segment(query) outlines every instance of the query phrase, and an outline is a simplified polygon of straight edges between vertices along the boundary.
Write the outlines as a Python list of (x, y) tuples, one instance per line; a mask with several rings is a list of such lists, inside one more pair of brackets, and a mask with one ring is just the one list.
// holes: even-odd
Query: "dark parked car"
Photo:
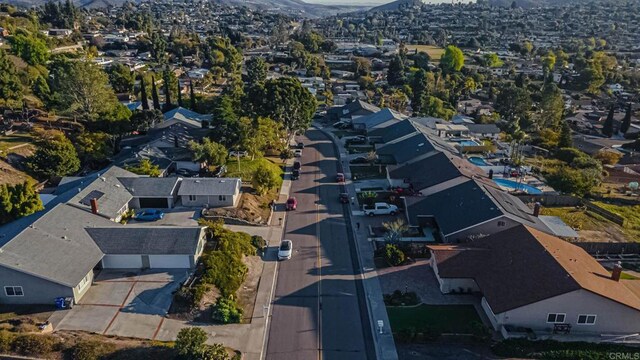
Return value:
[(349, 197), (348, 193), (340, 193), (339, 196), (339, 200), (342, 204), (346, 204), (349, 203)]
[(299, 161), (295, 161), (293, 165), (293, 169), (296, 170), (300, 170), (301, 168), (301, 163)]
[(146, 210), (145, 210), (138, 212), (135, 216), (135, 220), (142, 221), (156, 221), (161, 219), (164, 217), (164, 213), (160, 210), (150, 209)]
[(350, 164), (368, 164), (369, 162), (369, 160), (365, 157), (359, 156), (349, 161)]
[(300, 142), (297, 144), (298, 149), (304, 149), (305, 146), (304, 143)]
[(198, 177), (199, 175), (199, 173), (200, 172), (187, 169), (178, 169), (176, 172), (177, 175), (185, 177)]
[(364, 136), (358, 136), (356, 137), (350, 138), (345, 141), (345, 144), (348, 145), (362, 145), (367, 143), (367, 138)]
[(291, 180), (295, 180), (299, 179), (300, 175), (300, 171), (295, 169), (292, 172)]
[(336, 176), (336, 181), (339, 182), (343, 182), (345, 181), (345, 177), (343, 173), (337, 173)]

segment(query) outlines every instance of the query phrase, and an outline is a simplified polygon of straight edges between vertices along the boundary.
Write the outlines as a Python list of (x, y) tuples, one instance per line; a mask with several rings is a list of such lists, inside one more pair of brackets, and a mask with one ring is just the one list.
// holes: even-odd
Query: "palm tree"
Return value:
[(408, 230), (408, 226), (405, 224), (403, 219), (399, 218), (389, 222), (383, 222), (383, 226), (387, 231), (384, 236), (385, 241), (388, 243), (396, 244), (400, 242), (402, 238), (403, 233)]

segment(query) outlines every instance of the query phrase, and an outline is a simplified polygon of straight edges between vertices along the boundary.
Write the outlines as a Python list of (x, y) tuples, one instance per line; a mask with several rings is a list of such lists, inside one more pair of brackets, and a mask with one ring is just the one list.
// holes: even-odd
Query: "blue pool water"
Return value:
[(490, 166), (490, 164), (480, 157), (475, 157), (475, 156), (473, 157), (469, 157), (468, 160), (475, 165), (480, 166)]
[(542, 194), (542, 191), (539, 189), (529, 185), (528, 184), (518, 183), (514, 181), (505, 179), (494, 179), (495, 183), (503, 187), (510, 189), (523, 191), (529, 194)]
[(480, 144), (475, 141), (471, 140), (464, 140), (457, 142), (462, 146), (479, 146)]

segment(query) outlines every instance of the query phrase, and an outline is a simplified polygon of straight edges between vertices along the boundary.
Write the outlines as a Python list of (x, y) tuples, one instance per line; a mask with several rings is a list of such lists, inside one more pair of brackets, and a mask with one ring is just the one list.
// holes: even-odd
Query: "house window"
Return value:
[(78, 289), (81, 290), (83, 290), (89, 282), (90, 275), (88, 273), (80, 282), (78, 285)]
[(6, 286), (4, 287), (6, 296), (23, 296), (23, 288), (20, 286)]
[(498, 221), (497, 224), (498, 227), (502, 227), (506, 226), (506, 222), (501, 220), (502, 221)]
[(189, 201), (196, 201), (196, 195), (189, 195)]
[(567, 314), (555, 313), (549, 313), (547, 317), (547, 323), (564, 323), (566, 315)]
[(219, 195), (219, 201), (226, 201), (226, 195)]
[(578, 316), (577, 323), (579, 325), (594, 325), (596, 322), (596, 315), (595, 315), (582, 314)]

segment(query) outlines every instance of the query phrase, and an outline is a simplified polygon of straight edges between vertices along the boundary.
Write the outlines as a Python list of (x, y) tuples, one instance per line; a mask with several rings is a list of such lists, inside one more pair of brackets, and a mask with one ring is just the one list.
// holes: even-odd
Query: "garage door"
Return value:
[(138, 269), (142, 267), (142, 259), (140, 255), (105, 255), (103, 258), (103, 268), (123, 268), (127, 269), (129, 268), (134, 269)]
[(190, 268), (191, 266), (189, 256), (185, 255), (149, 255), (150, 268)]
[(139, 198), (140, 208), (169, 208), (168, 202), (167, 198)]

